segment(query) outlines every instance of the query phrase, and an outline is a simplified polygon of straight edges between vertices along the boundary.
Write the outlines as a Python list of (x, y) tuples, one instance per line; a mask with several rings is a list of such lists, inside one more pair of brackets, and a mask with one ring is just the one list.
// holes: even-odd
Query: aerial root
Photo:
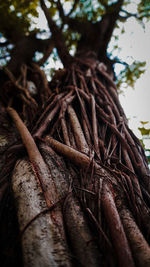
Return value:
[[(132, 266), (144, 267), (150, 265), (150, 249), (148, 244), (149, 240), (149, 228), (147, 222), (149, 218), (150, 193), (149, 186), (145, 186), (149, 180), (149, 174), (144, 158), (143, 162), (143, 151), (141, 147), (129, 130), (126, 123), (126, 119), (119, 103), (116, 88), (113, 82), (104, 69), (97, 69), (97, 65), (90, 67), (89, 61), (83, 66), (79, 59), (77, 68), (74, 66), (66, 72), (65, 84), (59, 82), (58, 87), (49, 100), (44, 111), (33, 127), (32, 132), (33, 138), (16, 113), (12, 108), (8, 107), (7, 110), (14, 121), (22, 138), (25, 147), (26, 147), (31, 164), (47, 203), (48, 208), (57, 202), (56, 193), (60, 180), (60, 175), (58, 181), (54, 180), (56, 169), (62, 174), (64, 169), (58, 167), (54, 170), (52, 162), (56, 162), (58, 157), (59, 166), (67, 169), (65, 180), (69, 179), (70, 189), (69, 194), (64, 203), (63, 210), (64, 221), (66, 226), (67, 236), (69, 236), (73, 252), (79, 261), (85, 265), (85, 254), (86, 256), (86, 266), (100, 266), (99, 261), (103, 267), (112, 259), (119, 266)], [(61, 222), (61, 215), (59, 215), (55, 222)], [(105, 254), (105, 250), (109, 251), (109, 261)], [(105, 86), (101, 81), (99, 77), (103, 77), (105, 81)], [(41, 151), (46, 151), (39, 153), (38, 144)], [(50, 182), (45, 186), (45, 180)], [(55, 212), (52, 212), (52, 216), (55, 217)], [(139, 224), (143, 222), (143, 227)], [(44, 146), (48, 148), (43, 149)]]
[(111, 234), (113, 245), (116, 252), (117, 257), (119, 265), (120, 266), (135, 266), (134, 263), (131, 252), (126, 235), (123, 228), (115, 203), (113, 197), (112, 193), (110, 189), (106, 183), (105, 184), (104, 182), (103, 187), (102, 204), (107, 223)]
[(142, 267), (149, 266), (150, 264), (150, 248), (148, 244), (143, 236), (136, 223), (131, 213), (126, 207), (122, 206), (121, 205), (121, 209), (119, 211), (120, 216), (128, 239), (130, 244), (131, 248), (135, 261), (137, 267)]

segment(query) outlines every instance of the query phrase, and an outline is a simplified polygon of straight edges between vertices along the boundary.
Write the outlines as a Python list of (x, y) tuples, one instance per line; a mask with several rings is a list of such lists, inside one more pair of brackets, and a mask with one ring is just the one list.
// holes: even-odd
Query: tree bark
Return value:
[[(18, 160), (14, 169), (11, 182), (15, 200), (20, 232), (24, 266), (109, 266), (114, 267), (119, 266), (143, 266), (149, 263), (149, 209), (149, 202), (147, 197), (150, 193), (147, 185), (150, 175), (142, 147), (128, 127), (125, 115), (120, 105), (116, 86), (103, 63), (99, 63), (90, 52), (87, 57), (75, 58), (74, 63), (59, 76), (55, 76), (51, 84), (57, 85), (50, 97), (42, 113), (38, 115), (32, 124), (27, 127), (18, 114), (12, 107), (8, 107), (7, 111), (14, 122), (15, 135), (17, 131), (23, 140), (8, 149), (8, 156), (16, 155), (11, 165), (8, 160), (8, 167), (13, 166), (21, 151), (23, 159)], [(4, 147), (6, 143), (5, 134), (2, 138)], [(34, 107), (28, 105), (28, 113)]]

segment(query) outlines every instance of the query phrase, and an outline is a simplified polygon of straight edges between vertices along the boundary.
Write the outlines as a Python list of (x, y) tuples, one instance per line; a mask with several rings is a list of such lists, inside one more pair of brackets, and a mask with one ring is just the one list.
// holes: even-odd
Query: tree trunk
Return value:
[[(146, 158), (141, 144), (128, 127), (126, 118), (119, 102), (117, 89), (104, 64), (99, 62), (90, 53), (80, 58), (76, 57), (69, 69), (57, 73), (50, 84), (51, 94), (41, 114), (37, 114), (33, 121), (30, 114), (36, 114), (38, 109), (32, 99), (32, 104), (21, 110), (20, 115), (28, 121), (29, 132), (17, 113), (11, 108), (6, 109), (10, 117), (7, 121), (12, 125), (11, 118), (21, 135), (23, 144), (12, 146), (10, 141), (8, 147), (5, 172), (1, 174), (5, 181), (11, 181), (12, 188), (16, 206), (24, 266), (117, 266), (150, 266), (149, 227), (150, 188), (149, 181), (150, 175)], [(6, 149), (6, 132), (0, 141), (3, 148), (2, 154)], [(15, 134), (19, 144), (19, 139), (17, 135), (17, 130), (13, 128), (10, 133), (11, 138)], [(20, 159), (16, 163), (13, 173), (12, 172), (16, 159)]]

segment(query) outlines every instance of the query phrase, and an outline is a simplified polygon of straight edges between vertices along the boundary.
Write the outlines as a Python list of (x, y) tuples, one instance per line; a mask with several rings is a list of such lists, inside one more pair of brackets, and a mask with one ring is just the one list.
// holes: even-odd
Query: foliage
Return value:
[(139, 19), (143, 20), (141, 19), (146, 18), (149, 20), (150, 18), (150, 1), (148, 0), (144, 0), (140, 1), (140, 3), (138, 5), (138, 9), (137, 7), (139, 15)]
[(32, 16), (38, 16), (38, 14), (36, 8), (38, 4), (38, 0), (31, 1), (21, 0), (22, 1), (16, 0), (5, 0), (7, 1), (0, 0), (0, 31), (4, 36), (6, 38), (9, 40), (14, 41), (14, 38), (19, 38), (30, 31), (31, 19)]
[(141, 124), (143, 126), (138, 128), (142, 136), (142, 139), (140, 140), (144, 148), (147, 158), (147, 159), (150, 165), (150, 149), (145, 146), (145, 139), (147, 142), (147, 139), (150, 143), (150, 128), (147, 127), (147, 124), (150, 122), (148, 121), (142, 121), (140, 122)]
[[(62, 31), (65, 41), (70, 53), (75, 52), (79, 41), (81, 37), (81, 34), (78, 29), (73, 29), (68, 22), (67, 17), (71, 18), (82, 23), (89, 21), (90, 23), (95, 24), (102, 20), (103, 16), (110, 15), (115, 11), (116, 5), (116, 1), (110, 0), (98, 0), (90, 1), (92, 0), (82, 1), (84, 0), (77, 1), (69, 0), (59, 1), (53, 0), (51, 1), (46, 1), (49, 5), (49, 10), (51, 17), (56, 23)], [(34, 32), (37, 33), (41, 31), (40, 38), (45, 38), (43, 29), (37, 29), (34, 18), (38, 16), (39, 6), (39, 0), (33, 0), (32, 1), (26, 0), (5, 0), (7, 1), (0, 0), (0, 32), (1, 34), (9, 44), (14, 44), (24, 36), (30, 35)], [(125, 21), (131, 17), (135, 17), (139, 21), (143, 22), (143, 20), (150, 18), (150, 12), (149, 1), (142, 1), (142, 0), (137, 3), (136, 9), (136, 13), (132, 13), (128, 12), (128, 6), (130, 6), (131, 1), (124, 1), (121, 10), (121, 14), (116, 22), (115, 27), (119, 27), (122, 29), (120, 34), (124, 34), (124, 29), (120, 23), (119, 25), (119, 21)], [(130, 86), (133, 86), (136, 79), (138, 79), (144, 71), (145, 63), (141, 62), (134, 61), (132, 65), (125, 65), (124, 69), (120, 73), (118, 77), (118, 85), (125, 83)], [(11, 51), (7, 47), (0, 47), (0, 57), (1, 63), (3, 66), (5, 60), (9, 59), (9, 54), (11, 58)], [(118, 49), (117, 43), (114, 47), (114, 49)], [(119, 37), (115, 36), (116, 43)], [(113, 53), (111, 57), (113, 61)]]
[(120, 73), (117, 78), (118, 78), (117, 81), (119, 87), (122, 83), (126, 84), (126, 88), (127, 86), (134, 87), (135, 81), (145, 72), (145, 68), (146, 62), (144, 62), (134, 61), (131, 65), (125, 64), (125, 65), (124, 69), (120, 71)]
[(145, 127), (140, 127), (137, 129), (139, 129), (143, 137), (144, 136), (149, 136), (150, 134), (150, 129), (146, 129)]
[(144, 137), (148, 137), (148, 135), (150, 139), (150, 129), (146, 128), (145, 129), (145, 125), (146, 125), (150, 122), (148, 121), (142, 121), (140, 122), (142, 125), (143, 126), (138, 128), (141, 133), (142, 136)]

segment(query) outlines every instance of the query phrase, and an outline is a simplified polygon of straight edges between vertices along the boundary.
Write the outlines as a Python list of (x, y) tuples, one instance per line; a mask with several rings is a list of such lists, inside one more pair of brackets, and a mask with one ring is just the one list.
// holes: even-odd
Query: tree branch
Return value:
[(59, 12), (60, 17), (62, 20), (63, 24), (67, 23), (70, 27), (72, 26), (76, 27), (76, 30), (77, 28), (79, 33), (82, 27), (83, 30), (83, 24), (86, 25), (87, 23), (88, 22), (84, 23), (79, 21), (79, 20), (72, 18), (69, 17), (75, 9), (77, 5), (79, 2), (79, 0), (75, 0), (72, 8), (68, 14), (69, 15), (65, 15), (64, 12), (63, 7), (60, 1), (61, 0), (57, 0), (56, 4)]
[(66, 48), (65, 44), (61, 30), (60, 30), (56, 24), (52, 19), (50, 15), (49, 11), (46, 5), (45, 4), (44, 0), (40, 0), (41, 7), (44, 13), (48, 23), (50, 29), (52, 33), (52, 37), (53, 39), (58, 52), (58, 54), (61, 60), (64, 65), (65, 66), (70, 64), (72, 60), (72, 58), (68, 51), (67, 46)]
[(25, 36), (15, 44), (14, 48), (12, 49), (10, 54), (11, 58), (7, 66), (12, 73), (17, 74), (20, 72), (20, 67), (23, 63), (28, 65), (28, 63), (30, 64), (34, 56), (36, 51), (44, 53), (48, 50), (50, 46), (54, 46), (53, 40), (51, 39), (47, 39), (43, 40), (41, 39), (37, 39), (35, 35), (28, 35), (30, 36)]
[(136, 13), (131, 13), (125, 10), (121, 9), (122, 12), (125, 13), (127, 18), (132, 17), (132, 16), (137, 18), (138, 17)]
[(106, 10), (106, 14), (103, 16), (101, 21), (99, 22), (100, 26), (100, 32), (101, 40), (100, 40), (102, 45), (100, 45), (100, 49), (99, 54), (103, 53), (102, 52), (102, 50), (105, 55), (106, 53), (107, 47), (112, 35), (113, 31), (115, 27), (116, 21), (117, 21), (119, 17), (119, 13), (123, 4), (124, 0), (118, 0), (118, 1), (111, 5), (112, 6), (107, 6)]
[[(64, 10), (60, 0), (56, 0), (58, 1), (54, 4), (56, 4), (58, 9), (60, 18), (62, 19), (63, 24), (67, 23), (72, 29), (73, 30), (77, 30), (79, 32), (83, 33), (85, 29), (86, 28), (83, 26), (87, 25), (87, 22), (83, 22), (82, 20), (82, 22), (75, 18), (71, 18), (69, 17), (75, 9), (79, 1), (80, 0), (75, 0), (74, 3), (74, 4), (71, 10), (68, 14), (69, 15), (65, 15), (64, 12)], [(83, 29), (84, 27), (84, 30), (81, 29)], [(90, 22), (89, 24), (91, 24)]]
[(57, 0), (56, 4), (59, 12), (60, 18), (61, 16), (62, 21), (65, 21), (65, 16), (63, 8), (61, 3), (60, 0)]
[(73, 13), (76, 8), (78, 3), (79, 3), (79, 0), (74, 0), (74, 3), (71, 10), (70, 11), (67, 16), (69, 16)]
[(121, 12), (125, 13), (125, 16), (121, 15), (119, 15), (119, 19), (121, 22), (125, 22), (128, 18), (135, 17), (133, 18), (139, 19), (138, 14), (134, 13), (131, 13), (125, 10), (121, 9)]
[[(93, 27), (95, 26), (93, 25), (92, 24), (92, 23), (88, 21), (84, 22), (83, 20), (80, 20), (76, 18), (70, 18), (70, 16), (75, 9), (79, 1), (80, 0), (75, 0), (74, 3), (74, 4), (70, 12), (66, 15), (64, 13), (63, 7), (60, 1), (61, 0), (57, 0), (57, 2), (54, 2), (57, 6), (59, 13), (59, 15), (63, 23), (64, 26), (64, 24), (68, 24), (68, 25), (73, 31), (77, 31), (78, 33), (85, 34), (85, 32), (90, 32), (88, 31), (92, 32)], [(92, 27), (90, 26), (94, 26)]]
[(38, 62), (37, 61), (38, 65), (42, 66), (44, 64), (51, 54), (53, 50), (54, 46), (54, 44), (50, 44), (45, 52), (44, 51), (43, 56)]

